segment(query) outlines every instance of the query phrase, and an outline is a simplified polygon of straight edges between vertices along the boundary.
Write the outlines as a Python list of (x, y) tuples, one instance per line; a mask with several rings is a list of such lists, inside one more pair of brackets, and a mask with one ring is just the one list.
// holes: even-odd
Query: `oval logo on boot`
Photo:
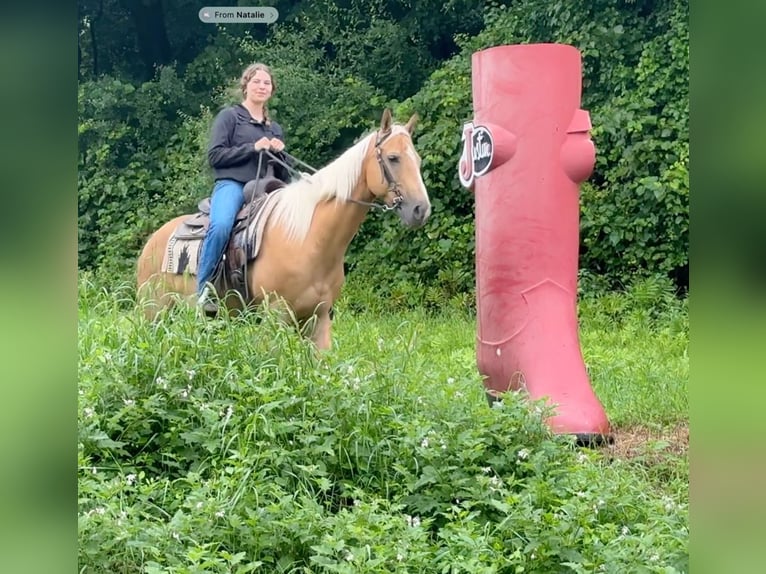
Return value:
[(491, 133), (488, 128), (481, 126), (475, 126), (473, 131), (471, 140), (472, 148), (473, 176), (480, 176), (487, 172), (492, 164), (494, 149), (494, 145)]

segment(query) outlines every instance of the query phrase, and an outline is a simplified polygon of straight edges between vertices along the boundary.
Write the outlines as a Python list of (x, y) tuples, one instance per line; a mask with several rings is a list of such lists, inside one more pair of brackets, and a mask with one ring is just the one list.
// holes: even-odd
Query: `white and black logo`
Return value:
[(493, 142), (491, 132), (485, 127), (479, 126), (474, 129), (472, 136), (472, 152), (474, 176), (479, 176), (484, 174), (490, 167), (493, 156)]
[(484, 126), (474, 126), (473, 122), (469, 122), (464, 125), (462, 137), (463, 149), (459, 164), (459, 177), (462, 185), (468, 188), (472, 186), (475, 177), (485, 174), (491, 168), (494, 152), (494, 145), (492, 135), (489, 129)]

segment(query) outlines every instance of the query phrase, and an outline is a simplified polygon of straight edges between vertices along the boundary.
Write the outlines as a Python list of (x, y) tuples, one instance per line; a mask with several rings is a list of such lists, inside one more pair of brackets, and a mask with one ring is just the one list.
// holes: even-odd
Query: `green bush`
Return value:
[(615, 283), (627, 280), (636, 270), (673, 274), (688, 265), (689, 221), (689, 198), (688, 87), (689, 65), (688, 2), (668, 3), (652, 17), (659, 32), (650, 40), (643, 42), (638, 61), (632, 69), (623, 71), (625, 77), (621, 91), (593, 111), (594, 128), (592, 133), (598, 150), (595, 178), (582, 187), (582, 264), (593, 271), (611, 277)]
[[(150, 233), (171, 217), (189, 211), (209, 190), (212, 180), (206, 176), (203, 163), (206, 128), (210, 115), (203, 112), (196, 117), (179, 113), (175, 127), (162, 127), (163, 122), (169, 126), (172, 120), (156, 118), (157, 122), (148, 121), (142, 114), (147, 105), (141, 92), (118, 81), (102, 81), (81, 85), (79, 90), (81, 113), (90, 117), (80, 124), (81, 152), (80, 168), (78, 172), (78, 239), (79, 265), (83, 268), (105, 267), (117, 275), (126, 273), (133, 268), (139, 251)], [(115, 111), (111, 104), (119, 100), (124, 111)], [(159, 125), (160, 132), (153, 131), (153, 125)], [(88, 107), (98, 107), (100, 111), (94, 111)], [(151, 87), (144, 85), (151, 94)]]

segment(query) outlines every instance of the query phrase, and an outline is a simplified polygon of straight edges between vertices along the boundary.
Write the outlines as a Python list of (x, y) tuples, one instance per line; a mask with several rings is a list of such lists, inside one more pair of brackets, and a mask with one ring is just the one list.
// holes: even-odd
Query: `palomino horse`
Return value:
[[(344, 278), (344, 260), (347, 249), (371, 207), (382, 207), (398, 214), (404, 224), (412, 229), (422, 226), (430, 216), (431, 206), (420, 170), (421, 159), (415, 149), (411, 137), (417, 117), (413, 115), (405, 126), (393, 123), (390, 109), (383, 112), (379, 130), (364, 137), (335, 160), (313, 174), (287, 185), (274, 193), (274, 204), (263, 229), (259, 252), (247, 266), (248, 305), (259, 304), (267, 295), (274, 294), (289, 306), (289, 310), (302, 329), (308, 320), (314, 320), (310, 336), (318, 349), (328, 349), (331, 344), (331, 309), (340, 294)], [(191, 216), (183, 215), (166, 223), (152, 235), (143, 249), (137, 264), (137, 279), (140, 301), (144, 302), (147, 315), (152, 319), (158, 311), (171, 305), (179, 297), (190, 299), (196, 294), (196, 276), (165, 272), (162, 265), (169, 240), (180, 223)], [(241, 307), (241, 299), (226, 298), (223, 302), (230, 312)]]

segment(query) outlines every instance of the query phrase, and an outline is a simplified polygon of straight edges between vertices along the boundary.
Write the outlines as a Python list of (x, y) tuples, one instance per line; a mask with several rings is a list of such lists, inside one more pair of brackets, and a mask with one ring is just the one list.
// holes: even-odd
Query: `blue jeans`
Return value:
[(244, 204), (243, 184), (237, 181), (229, 179), (216, 180), (211, 198), (210, 209), (210, 225), (202, 244), (197, 279), (197, 289), (200, 294), (206, 283), (210, 280), (227, 244), (238, 212)]

